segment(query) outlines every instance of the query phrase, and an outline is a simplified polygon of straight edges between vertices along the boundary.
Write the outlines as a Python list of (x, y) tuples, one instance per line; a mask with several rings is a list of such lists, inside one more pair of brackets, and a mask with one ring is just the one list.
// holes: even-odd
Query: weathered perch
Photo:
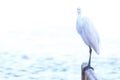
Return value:
[(84, 67), (88, 66), (87, 65), (87, 63), (83, 63), (81, 66), (81, 76), (82, 80), (98, 80), (93, 70), (91, 69), (89, 69), (85, 71), (83, 71)]

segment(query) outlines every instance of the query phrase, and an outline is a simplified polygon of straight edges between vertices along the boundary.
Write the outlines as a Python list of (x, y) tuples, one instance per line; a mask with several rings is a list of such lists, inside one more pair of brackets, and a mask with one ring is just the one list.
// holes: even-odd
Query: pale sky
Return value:
[[(62, 36), (65, 37), (69, 34), (73, 35), (77, 35), (75, 31), (75, 25), (77, 13), (76, 12), (77, 7), (81, 7), (83, 16), (87, 16), (91, 19), (100, 35), (101, 39), (103, 40), (110, 39), (108, 42), (114, 41), (119, 42), (120, 38), (120, 33), (119, 28), (120, 24), (119, 20), (120, 18), (119, 13), (120, 15), (119, 4), (120, 4), (119, 0), (1, 0), (0, 3), (0, 52), (18, 52), (22, 53), (35, 52), (39, 52), (39, 48), (43, 48), (45, 44), (45, 45), (49, 45), (58, 40), (58, 36)], [(48, 43), (52, 41), (54, 42), (50, 43)], [(43, 46), (39, 46), (42, 44)], [(63, 31), (61, 30), (64, 29)], [(118, 42), (117, 45), (119, 44)]]

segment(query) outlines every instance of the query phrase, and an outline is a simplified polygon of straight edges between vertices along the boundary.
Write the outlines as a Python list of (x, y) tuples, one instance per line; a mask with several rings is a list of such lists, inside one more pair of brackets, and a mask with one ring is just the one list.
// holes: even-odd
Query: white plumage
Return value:
[(93, 26), (92, 22), (86, 17), (82, 17), (81, 14), (80, 8), (77, 9), (78, 15), (76, 25), (77, 32), (80, 34), (83, 40), (87, 46), (89, 46), (95, 50), (95, 52), (99, 54), (99, 38), (97, 33), (94, 27)]

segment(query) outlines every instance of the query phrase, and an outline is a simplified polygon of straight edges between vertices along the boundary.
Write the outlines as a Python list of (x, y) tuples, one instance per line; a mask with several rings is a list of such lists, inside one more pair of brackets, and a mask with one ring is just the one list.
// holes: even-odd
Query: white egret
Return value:
[(89, 48), (89, 54), (90, 52), (88, 64), (87, 68), (86, 66), (84, 70), (91, 68), (93, 69), (91, 66), (91, 58), (92, 48), (98, 55), (99, 53), (99, 38), (97, 33), (93, 26), (93, 25), (90, 20), (86, 17), (83, 17), (81, 14), (81, 9), (79, 8), (77, 8), (77, 13), (78, 13), (76, 25), (77, 32), (79, 33), (84, 42)]

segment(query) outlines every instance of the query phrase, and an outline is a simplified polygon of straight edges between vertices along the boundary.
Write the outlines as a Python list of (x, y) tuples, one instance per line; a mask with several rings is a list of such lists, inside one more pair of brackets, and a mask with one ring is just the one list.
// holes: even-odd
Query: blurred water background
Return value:
[(95, 72), (100, 80), (114, 80), (112, 79), (119, 80), (120, 78), (119, 73), (120, 67), (120, 54), (119, 56), (120, 48), (120, 35), (119, 28), (120, 24), (119, 23), (120, 19), (119, 13), (120, 15), (119, 6), (119, 1), (117, 0), (112, 1), (106, 0), (50, 0), (46, 0), (42, 1), (36, 0), (22, 0), (18, 1), (14, 0), (2, 0), (0, 3), (0, 80), (81, 80), (81, 64), (88, 61), (88, 48), (83, 42), (81, 38), (76, 31), (76, 22), (77, 12), (76, 10), (78, 6), (82, 8), (83, 15), (88, 16), (94, 24), (99, 34), (101, 42), (100, 47), (101, 52), (100, 55), (96, 55), (93, 51), (92, 60), (92, 65), (95, 69)]

